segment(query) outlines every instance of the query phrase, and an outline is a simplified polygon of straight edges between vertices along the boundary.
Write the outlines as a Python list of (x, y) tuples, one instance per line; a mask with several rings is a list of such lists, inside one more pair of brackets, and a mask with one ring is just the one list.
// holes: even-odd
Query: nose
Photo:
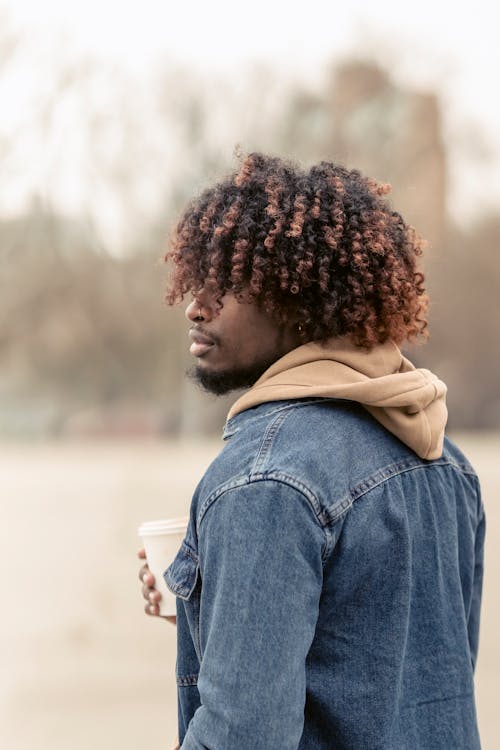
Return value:
[(207, 300), (203, 299), (199, 296), (194, 296), (192, 300), (187, 307), (185, 311), (185, 317), (191, 322), (203, 322), (210, 321), (214, 315), (212, 307), (208, 304)]

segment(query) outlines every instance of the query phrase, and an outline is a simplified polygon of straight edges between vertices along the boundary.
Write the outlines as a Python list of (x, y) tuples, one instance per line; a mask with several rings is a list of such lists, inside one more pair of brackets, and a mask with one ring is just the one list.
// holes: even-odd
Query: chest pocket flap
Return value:
[(189, 600), (198, 580), (199, 570), (199, 561), (195, 552), (183, 541), (179, 550), (173, 561), (163, 574), (164, 579), (167, 586), (170, 591), (177, 596), (185, 600)]

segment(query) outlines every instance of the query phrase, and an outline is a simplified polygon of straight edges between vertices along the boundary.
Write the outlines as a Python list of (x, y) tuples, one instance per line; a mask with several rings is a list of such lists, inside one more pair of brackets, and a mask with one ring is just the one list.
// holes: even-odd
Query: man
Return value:
[[(474, 700), (473, 672), (477, 655), (485, 520), (477, 477), (466, 458), (444, 435), (446, 386), (428, 370), (415, 368), (401, 353), (397, 345), (425, 334), (427, 298), (416, 262), (423, 243), (385, 199), (389, 187), (325, 161), (306, 171), (279, 159), (250, 153), (237, 172), (204, 193), (188, 207), (177, 228), (168, 257), (175, 270), (166, 300), (172, 304), (189, 294), (190, 350), (196, 359), (193, 377), (208, 391), (219, 394), (238, 388), (250, 388), (233, 405), (224, 429), (225, 446), (204, 475), (192, 499), (188, 529), (176, 559), (164, 573), (167, 585), (177, 596), (179, 739), (183, 750), (474, 750), (480, 747)], [(146, 565), (141, 570), (147, 612), (157, 615), (159, 595)]]

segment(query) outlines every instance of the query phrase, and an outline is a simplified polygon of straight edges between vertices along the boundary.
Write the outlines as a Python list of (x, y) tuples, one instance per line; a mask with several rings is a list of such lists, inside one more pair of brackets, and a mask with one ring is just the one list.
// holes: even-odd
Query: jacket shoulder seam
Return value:
[(469, 466), (461, 464), (451, 460), (446, 460), (439, 459), (428, 462), (416, 462), (413, 458), (405, 461), (395, 463), (378, 470), (369, 477), (363, 480), (350, 489), (349, 491), (339, 502), (335, 503), (333, 507), (325, 509), (325, 514), (329, 519), (329, 523), (333, 524), (347, 512), (356, 501), (377, 487), (385, 483), (396, 476), (412, 471), (419, 470), (427, 470), (441, 466), (452, 466), (460, 471), (477, 479), (477, 475)]
[(231, 490), (264, 482), (275, 482), (289, 486), (304, 497), (315, 521), (325, 535), (325, 543), (322, 552), (323, 561), (328, 557), (331, 545), (330, 534), (328, 528), (328, 519), (325, 515), (321, 505), (315, 494), (301, 481), (283, 472), (274, 471), (272, 472), (257, 473), (232, 478), (214, 490), (201, 505), (198, 513), (197, 522), (198, 533), (202, 521), (210, 507), (225, 494)]

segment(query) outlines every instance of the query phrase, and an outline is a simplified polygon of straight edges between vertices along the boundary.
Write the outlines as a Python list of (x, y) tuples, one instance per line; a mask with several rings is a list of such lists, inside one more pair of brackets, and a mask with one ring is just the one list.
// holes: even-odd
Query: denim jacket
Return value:
[(480, 748), (475, 708), (473, 674), (477, 654), (485, 521), (477, 476), (462, 452), (446, 437), (442, 457), (429, 461), (421, 459), (354, 402), (322, 398), (265, 403), (236, 415), (226, 423), (224, 448), (205, 473), (193, 496), (187, 533), (176, 558), (164, 574), (168, 586), (177, 596), (177, 665), (179, 739), (183, 750), (473, 750)]

